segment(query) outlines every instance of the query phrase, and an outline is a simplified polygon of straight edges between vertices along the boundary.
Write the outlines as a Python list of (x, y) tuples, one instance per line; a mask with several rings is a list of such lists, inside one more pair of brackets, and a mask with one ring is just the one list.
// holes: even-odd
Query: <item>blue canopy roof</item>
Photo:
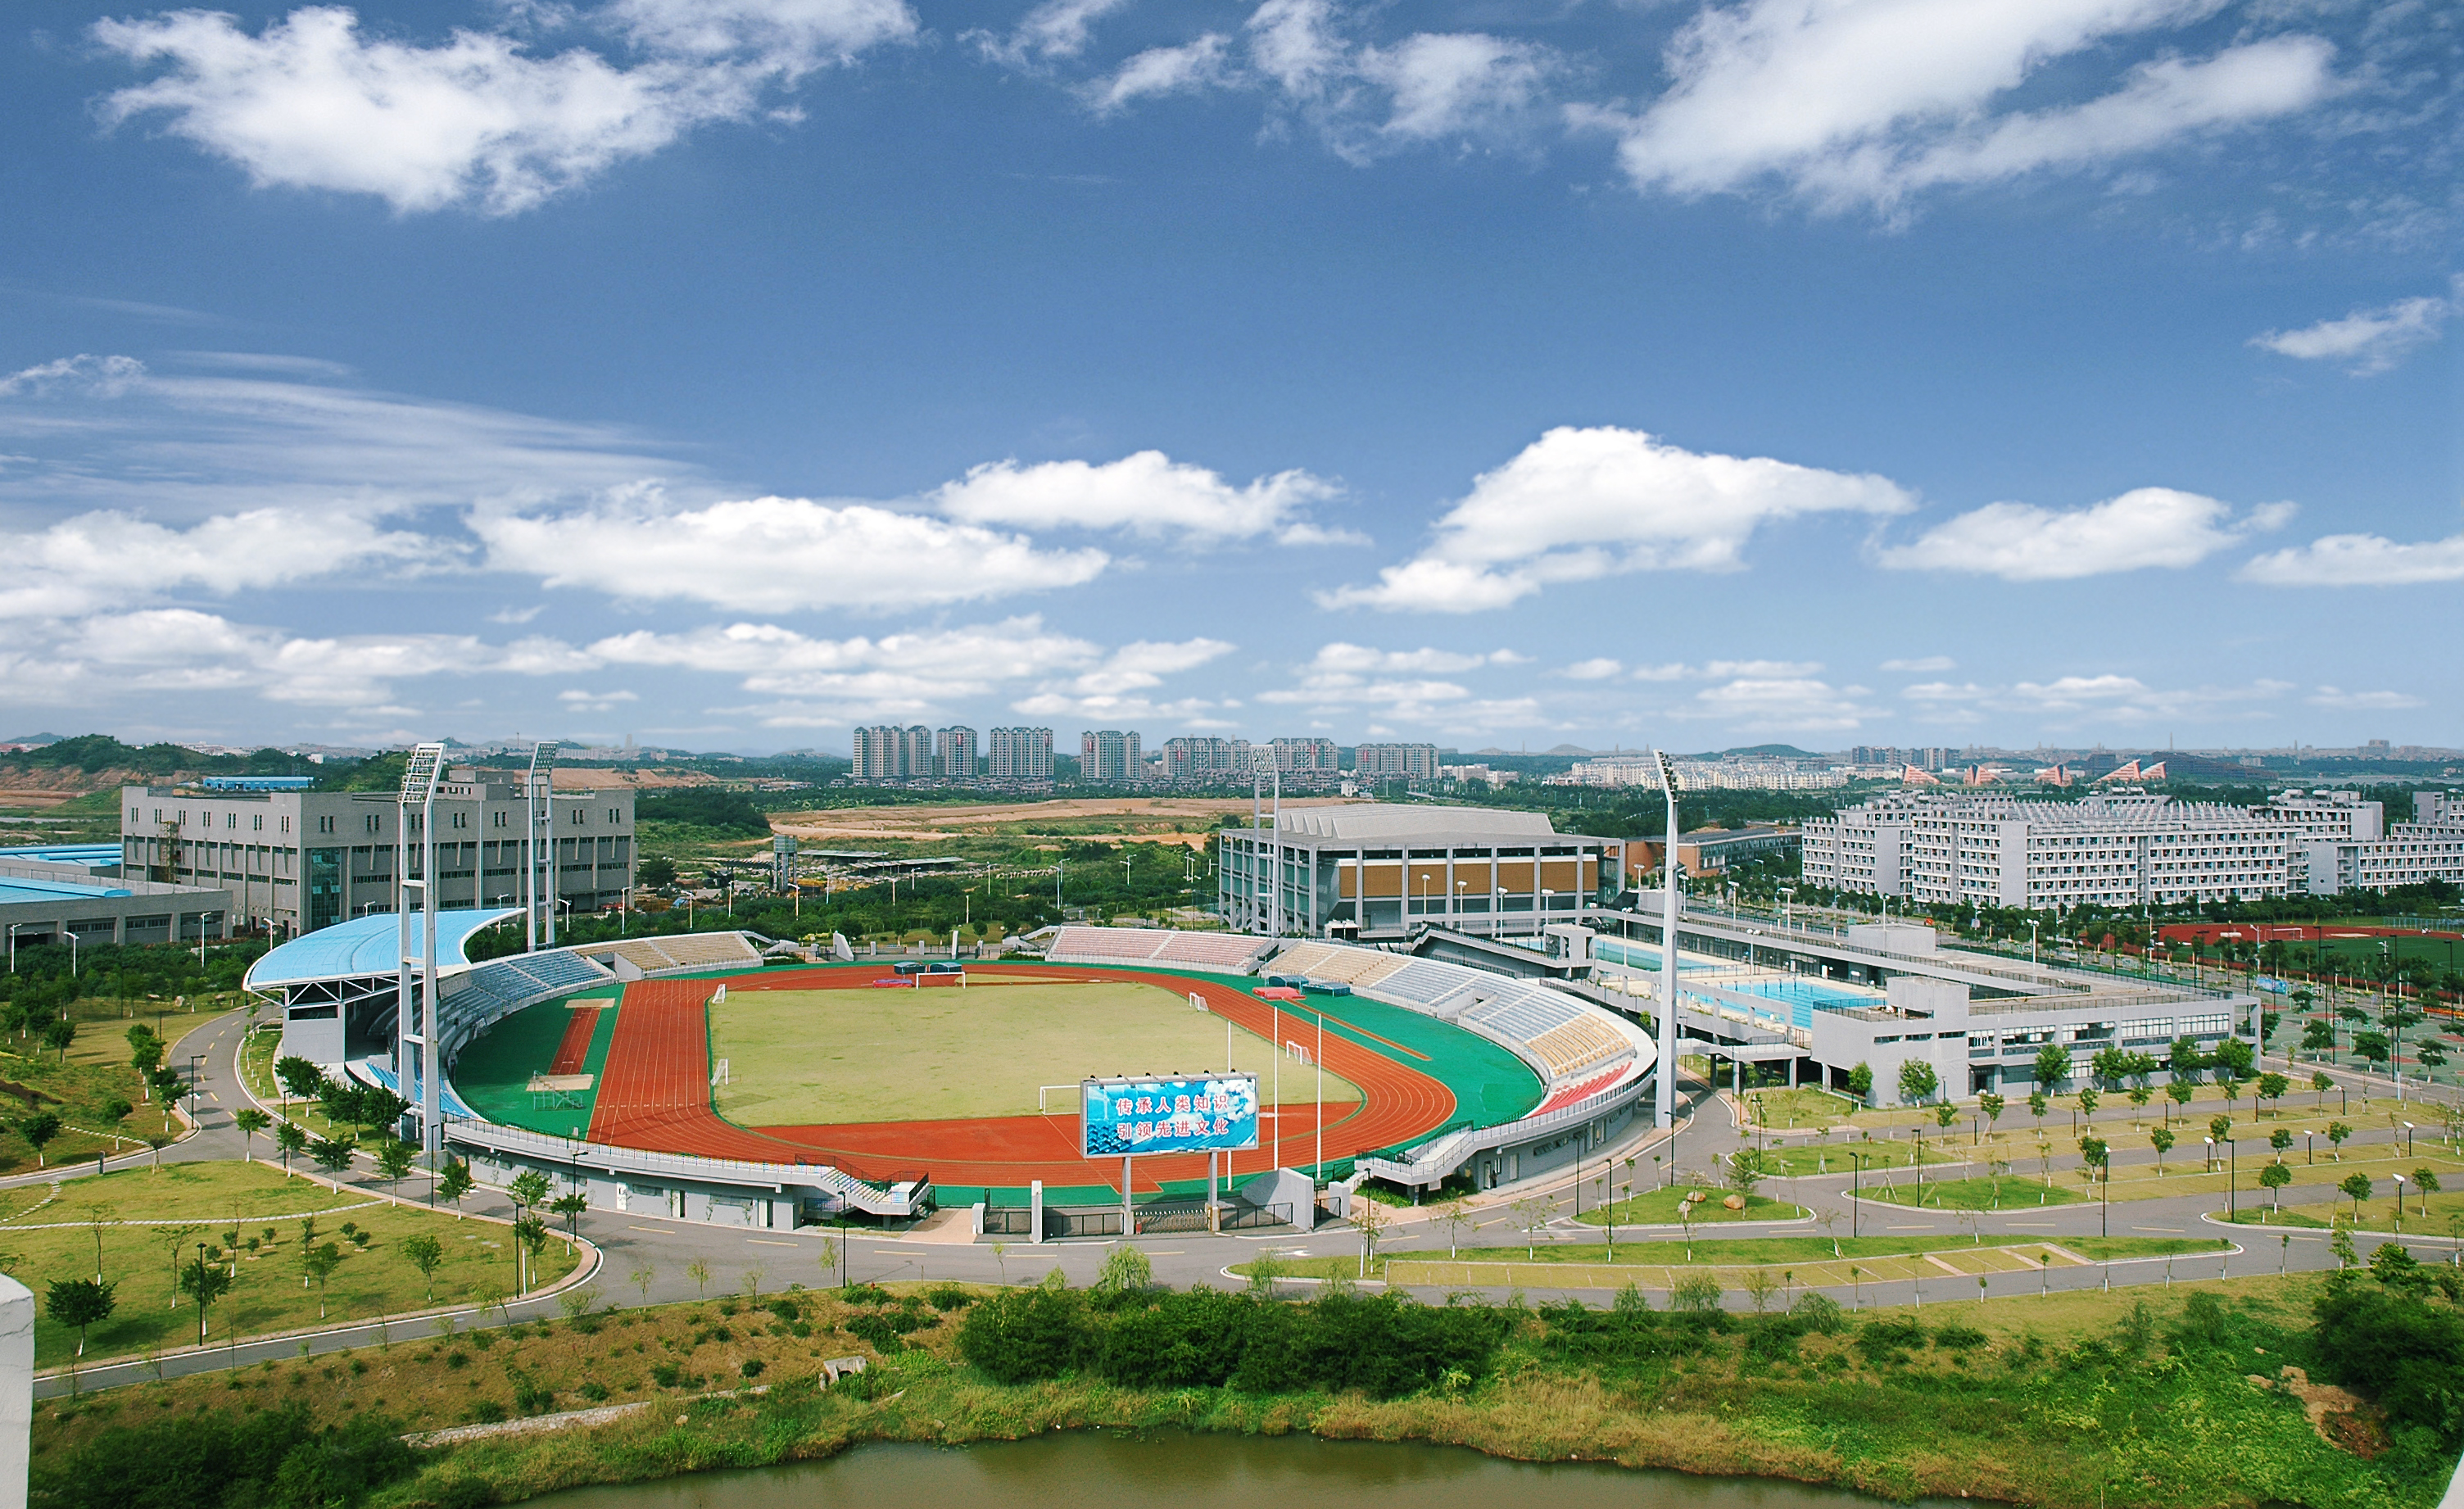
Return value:
[[(394, 974), (397, 963), (398, 922), (395, 913), (364, 915), (284, 943), (266, 953), (248, 970), (246, 988), (259, 990), (316, 981)], [(463, 946), (473, 933), (506, 918), (521, 916), (519, 908), (441, 909), (437, 915), (438, 968), (456, 969), (468, 966)], [(414, 913), (411, 948), (421, 947), (422, 920)]]
[(0, 905), (131, 896), (128, 889), (14, 877), (0, 877)]

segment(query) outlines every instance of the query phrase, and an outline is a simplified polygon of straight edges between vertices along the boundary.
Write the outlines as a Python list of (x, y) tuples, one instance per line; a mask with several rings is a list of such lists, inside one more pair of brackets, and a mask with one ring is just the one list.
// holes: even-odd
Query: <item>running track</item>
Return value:
[(568, 1026), (548, 1071), (550, 1075), (562, 1076), (579, 1074), (584, 1069), (601, 1010), (596, 1006), (570, 1009)]
[[(1039, 1178), (1050, 1186), (1116, 1184), (1117, 1166), (1077, 1157), (1075, 1115), (745, 1128), (724, 1121), (711, 1107), (706, 1002), (718, 981), (641, 981), (626, 986), (588, 1134), (605, 1144), (756, 1161), (825, 1163), (870, 1181), (930, 1176), (938, 1185), (1023, 1187)], [(1326, 1039), (1326, 1067), (1360, 1087), (1363, 1101), (1328, 1107), (1324, 1152), (1330, 1161), (1400, 1143), (1443, 1125), (1455, 1113), (1455, 1098), (1441, 1081), (1338, 1034)], [(1270, 1006), (1224, 983), (1131, 969), (975, 965), (971, 975), (1026, 980), (1133, 982), (1205, 997), (1210, 1010), (1263, 1037), (1270, 1033)], [(825, 968), (772, 972), (727, 982), (731, 990), (870, 988), (878, 970)], [(1315, 1156), (1314, 1106), (1293, 1106), (1265, 1136), (1281, 1143), (1283, 1165), (1309, 1163)], [(1134, 1170), (1139, 1188), (1152, 1192), (1163, 1182), (1204, 1179), (1207, 1159), (1194, 1154), (1138, 1159)], [(1233, 1178), (1264, 1172), (1277, 1163), (1269, 1147), (1237, 1155)], [(1286, 1010), (1284, 1035), (1309, 1018)]]

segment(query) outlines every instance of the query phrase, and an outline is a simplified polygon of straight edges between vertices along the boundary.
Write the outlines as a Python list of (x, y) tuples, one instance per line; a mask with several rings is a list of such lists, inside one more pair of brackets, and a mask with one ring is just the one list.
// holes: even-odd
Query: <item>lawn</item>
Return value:
[[(237, 1271), (236, 1289), (208, 1313), (212, 1341), (309, 1327), (319, 1324), (319, 1297), (301, 1265), (303, 1216), (317, 1219), (314, 1245), (336, 1244), (343, 1259), (323, 1287), (325, 1318), (333, 1323), (426, 1307), (427, 1282), (401, 1252), (402, 1239), (427, 1232), (446, 1249), (435, 1277), (436, 1303), (466, 1303), (513, 1289), (510, 1232), (499, 1225), (399, 1206), (355, 1191), (340, 1191), (262, 1164), (208, 1163), (126, 1170), (41, 1190), (35, 1200), (14, 1190), (0, 1220), (0, 1245), (13, 1260), (11, 1275), (42, 1297), (53, 1280), (101, 1276), (116, 1286), (117, 1309), (88, 1334), (87, 1360), (192, 1344), (197, 1341), (197, 1309), (173, 1289), (173, 1253), (190, 1262), (201, 1241)], [(44, 1314), (35, 1326), (37, 1367), (63, 1365), (74, 1359), (77, 1335)], [(569, 1271), (573, 1262), (558, 1239), (541, 1254), (539, 1274), (549, 1280)], [(341, 1229), (345, 1221), (370, 1238), (362, 1244)]]
[[(1849, 1175), (1860, 1158), (1867, 1178), (1890, 1169), (1907, 1169), (1919, 1166), (1920, 1147), (1915, 1142), (1891, 1140), (1789, 1143), (1774, 1138), (1762, 1150), (1765, 1169), (1775, 1176)], [(1922, 1146), (1922, 1163), (1926, 1166), (1963, 1162), (1968, 1155), (1965, 1145), (1950, 1139), (1927, 1139)]]
[[(1620, 1226), (1680, 1226), (1680, 1203), (1689, 1190), (1682, 1186), (1645, 1191), (1603, 1208), (1584, 1210), (1578, 1219), (1587, 1226), (1606, 1226), (1612, 1221)], [(1730, 1210), (1723, 1203), (1727, 1190), (1705, 1190), (1706, 1198), (1695, 1204), (1693, 1219), (1698, 1226), (1750, 1220), (1790, 1220), (1804, 1218), (1809, 1212), (1799, 1206), (1760, 1195), (1748, 1195), (1744, 1209)]]
[(2005, 1174), (1919, 1183), (1910, 1181), (1885, 1185), (1865, 1184), (1860, 1192), (1863, 1199), (1900, 1205), (1949, 1210), (1990, 1210), (2076, 1204), (2091, 1197), (2074, 1189)]
[[(729, 1081), (715, 1088), (717, 1112), (743, 1126), (1036, 1115), (1039, 1086), (1058, 1086), (1046, 1107), (1052, 1114), (1076, 1115), (1075, 1085), (1085, 1077), (1121, 1074), (1192, 1075), (1220, 1070), (1225, 1059), (1226, 1019), (1193, 1010), (1184, 996), (1157, 987), (1124, 983), (994, 984), (979, 980), (963, 988), (735, 992), (710, 1009), (712, 1054), (730, 1062)], [(1233, 1064), (1261, 1075), (1262, 1094), (1270, 1097), (1275, 1066), (1265, 1038), (1234, 1028)], [(1314, 1069), (1287, 1060), (1280, 1076), (1285, 1103), (1309, 1103), (1317, 1088)], [(1358, 1088), (1330, 1073), (1324, 1094), (1330, 1102), (1358, 1101)]]
[(1747, 1091), (1746, 1099), (1754, 1122), (1776, 1132), (1839, 1125), (1861, 1108), (1856, 1100), (1810, 1086), (1782, 1089)]
[[(132, 1023), (116, 1017), (84, 1023), (64, 1054), (10, 1038), (11, 1048), (0, 1050), (0, 1080), (37, 1092), (43, 1110), (60, 1118), (60, 1131), (41, 1151), (40, 1165), (54, 1166), (89, 1162), (104, 1151), (116, 1156), (143, 1148), (149, 1137), (168, 1143), (180, 1131), (158, 1105), (148, 1102), (130, 1064), (124, 1031)], [(14, 1130), (14, 1117), (0, 1143), (0, 1173), (29, 1172), (37, 1168), (36, 1150)], [(185, 1042), (190, 1033), (218, 1020), (218, 1013), (167, 1014), (163, 1032)], [(185, 1070), (187, 1054), (176, 1041), (165, 1062)], [(116, 1098), (134, 1107), (123, 1121), (111, 1118), (109, 1103)], [(11, 1094), (7, 1098), (11, 1112), (22, 1111), (24, 1102)]]

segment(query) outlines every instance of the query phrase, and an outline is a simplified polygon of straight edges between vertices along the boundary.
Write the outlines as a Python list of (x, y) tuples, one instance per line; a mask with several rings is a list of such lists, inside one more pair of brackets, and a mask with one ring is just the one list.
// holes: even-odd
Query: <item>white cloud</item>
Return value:
[(1717, 721), (1744, 732), (1824, 732), (1852, 730), (1884, 711), (1860, 702), (1864, 688), (1838, 688), (1808, 676), (1747, 676), (1700, 691), (1690, 702), (1670, 710), (1677, 718)]
[(2343, 534), (2320, 538), (2307, 544), (2260, 555), (2245, 565), (2237, 574), (2240, 580), (2271, 586), (2386, 587), (2464, 581), (2464, 534), (2421, 543), (2400, 543), (2370, 534)]
[(1386, 120), (1376, 128), (1381, 136), (1399, 141), (1431, 141), (1493, 130), (1523, 119), (1540, 100), (1559, 66), (1554, 55), (1540, 47), (1480, 33), (1423, 33), (1411, 35), (1390, 49), (1364, 49), (1357, 62), (1361, 78), (1386, 90), (1390, 100)]
[(2415, 347), (2438, 339), (2447, 321), (2464, 305), (2464, 285), (2455, 299), (2422, 297), (2403, 300), (2378, 308), (2356, 310), (2343, 317), (2287, 331), (2270, 331), (2253, 338), (2250, 344), (2294, 359), (2341, 362), (2353, 375), (2370, 375), (2390, 369)]
[(1595, 681), (1617, 677), (1624, 670), (1620, 661), (1609, 657), (1594, 657), (1568, 665), (1556, 674), (1568, 679)]
[(242, 167), (254, 184), (372, 194), (406, 213), (473, 202), (491, 213), (518, 212), (627, 159), (653, 153), (700, 124), (753, 118), (772, 89), (825, 64), (913, 33), (914, 20), (899, 0), (625, 0), (583, 18), (611, 28), (647, 55), (629, 68), (580, 47), (548, 57), (531, 56), (514, 35), (463, 29), (433, 47), (364, 37), (348, 7), (304, 6), (252, 36), (228, 13), (183, 10), (142, 20), (97, 21), (91, 33), (101, 46), (138, 64), (168, 64), (157, 78), (112, 93), (102, 103), (108, 121), (161, 118), (168, 130)]
[(979, 29), (964, 33), (986, 56), (1011, 67), (1023, 68), (1037, 62), (1077, 57), (1090, 42), (1094, 22), (1125, 7), (1130, 0), (1045, 0), (1029, 11), (1008, 36)]
[(557, 694), (561, 710), (566, 713), (601, 713), (614, 711), (621, 705), (640, 701), (639, 695), (627, 689), (602, 693), (580, 689), (567, 689)]
[(1296, 686), (1259, 693), (1258, 702), (1303, 707), (1316, 714), (1358, 713), (1369, 709), (1391, 722), (1485, 730), (1529, 724), (1540, 712), (1536, 699), (1481, 699), (1462, 683), (1439, 678), (1489, 666), (1520, 664), (1524, 658), (1509, 652), (1466, 653), (1426, 648), (1393, 652), (1338, 641), (1323, 646), (1300, 673)]
[(1133, 55), (1110, 76), (1089, 85), (1080, 93), (1097, 114), (1111, 114), (1140, 100), (1213, 86), (1225, 78), (1229, 38), (1221, 33), (1208, 33), (1187, 44), (1151, 49)]
[(1297, 537), (1293, 543), (1317, 544), (1335, 538), (1297, 517), (1308, 504), (1341, 496), (1338, 486), (1297, 469), (1235, 486), (1211, 470), (1174, 461), (1159, 451), (1143, 451), (1106, 464), (1068, 460), (1023, 465), (1013, 459), (979, 465), (922, 499), (950, 517), (971, 523), (1044, 528), (1118, 529), (1149, 537), (1174, 533), (1195, 542), (1231, 540), (1279, 532)]
[(1502, 608), (1549, 585), (1649, 569), (1733, 570), (1743, 568), (1745, 544), (1762, 523), (1829, 511), (1892, 516), (1915, 506), (1907, 494), (1881, 476), (1835, 473), (1766, 458), (1693, 454), (1630, 430), (1560, 428), (1547, 433), (1504, 466), (1476, 478), (1470, 494), (1437, 521), (1435, 541), (1418, 558), (1381, 570), (1378, 584), (1319, 593), (1320, 606), (1459, 612)]
[(108, 399), (120, 397), (146, 374), (143, 363), (125, 356), (79, 354), (19, 370), (0, 380), (0, 397), (33, 396), (47, 397), (69, 393), (94, 398)]
[(2053, 719), (2057, 726), (2078, 726), (2086, 721), (2141, 725), (2191, 719), (2265, 717), (2265, 708), (2296, 689), (2289, 683), (2265, 677), (2242, 686), (2154, 687), (2134, 677), (2110, 672), (2090, 675), (2068, 675), (2042, 681), (2022, 681), (2005, 686), (1937, 682), (1907, 687), (1901, 696), (1921, 707), (1938, 710), (1968, 708)]
[(225, 595), (348, 571), (414, 566), (445, 559), (447, 547), (426, 536), (385, 529), (372, 521), (344, 511), (277, 507), (212, 518), (183, 530), (118, 512), (82, 514), (31, 533), (0, 532), (0, 553), (13, 567), (0, 582), (0, 618), (71, 617), (191, 587)]
[(1887, 660), (1880, 668), (1886, 672), (1922, 674), (1946, 672), (1955, 668), (1956, 662), (1947, 655), (1921, 657)]
[(2014, 502), (1992, 503), (1939, 524), (1909, 544), (1880, 549), (1876, 558), (1884, 567), (1991, 574), (2013, 581), (2061, 580), (2158, 566), (2186, 567), (2239, 542), (2252, 530), (2277, 527), (2290, 515), (2291, 505), (2265, 505), (2234, 522), (2231, 506), (2216, 499), (2169, 488), (2139, 488), (2084, 509), (2063, 512)]
[(961, 602), (1083, 584), (1101, 573), (1110, 560), (1100, 549), (1043, 551), (1025, 538), (863, 503), (770, 497), (674, 507), (654, 490), (635, 490), (555, 512), (479, 511), (469, 520), (492, 568), (535, 574), (549, 586), (579, 586), (632, 600), (685, 598), (766, 611), (837, 608), (884, 610)]
[(2333, 686), (2321, 685), (2306, 700), (2313, 705), (2324, 708), (2364, 711), (2390, 711), (2415, 709), (2427, 705), (2425, 699), (2412, 695), (2391, 691), (2344, 691)]
[(2044, 168), (2096, 164), (2200, 132), (2275, 117), (2303, 108), (2328, 92), (2326, 44), (2309, 36), (2263, 38), (2201, 62), (2162, 61), (2139, 67), (2112, 91), (2081, 104), (2033, 113), (1995, 114), (2010, 93), (2060, 59), (2094, 59), (2097, 50), (2129, 35), (2205, 20), (2220, 0), (1750, 0), (1728, 7), (1705, 6), (1670, 45), (1664, 61), (1673, 85), (1637, 114), (1578, 108), (1575, 121), (1617, 132), (1621, 164), (1638, 188), (1689, 194), (1733, 191), (1773, 179), (1825, 204), (1886, 204), (1925, 184), (1989, 181)]

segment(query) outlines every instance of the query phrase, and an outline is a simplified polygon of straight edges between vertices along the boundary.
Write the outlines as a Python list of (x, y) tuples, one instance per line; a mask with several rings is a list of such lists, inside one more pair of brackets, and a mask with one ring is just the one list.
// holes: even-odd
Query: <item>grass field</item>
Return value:
[[(12, 1190), (0, 1209), (0, 1249), (12, 1258), (11, 1275), (42, 1297), (52, 1280), (101, 1276), (116, 1286), (117, 1309), (88, 1334), (87, 1361), (196, 1343), (196, 1306), (173, 1292), (173, 1254), (192, 1262), (200, 1242), (210, 1244), (221, 1262), (237, 1262), (237, 1287), (208, 1313), (212, 1341), (281, 1331), (319, 1324), (319, 1296), (300, 1265), (302, 1217), (316, 1216), (315, 1245), (336, 1244), (343, 1259), (323, 1286), (324, 1318), (335, 1322), (426, 1307), (427, 1282), (400, 1250), (401, 1239), (426, 1232), (445, 1248), (433, 1287), (437, 1301), (466, 1303), (512, 1291), (515, 1276), (510, 1233), (501, 1226), (393, 1205), (364, 1194), (334, 1189), (260, 1164), (206, 1163), (117, 1172), (66, 1186)], [(77, 1333), (44, 1315), (35, 1327), (37, 1366), (51, 1367), (73, 1360)], [(539, 1258), (540, 1275), (553, 1279), (573, 1267), (561, 1240), (551, 1240)], [(341, 1230), (346, 1220), (371, 1239), (362, 1244)], [(406, 1181), (405, 1194), (424, 1188), (424, 1181)], [(236, 1254), (226, 1247), (236, 1232)]]
[(1931, 1180), (1921, 1186), (1911, 1181), (1883, 1186), (1865, 1184), (1860, 1192), (1863, 1199), (1906, 1206), (1951, 1210), (1993, 1210), (2071, 1205), (2091, 1197), (2078, 1190), (2009, 1175), (1997, 1177), (1975, 1177), (1945, 1181)]
[[(1194, 1074), (1222, 1066), (1226, 1022), (1221, 1016), (1197, 1012), (1177, 993), (1139, 984), (976, 984), (962, 989), (736, 992), (711, 1009), (713, 1056), (730, 1060), (730, 1081), (716, 1089), (716, 1110), (730, 1121), (748, 1126), (1032, 1115), (1039, 1086), (1071, 1085), (1091, 1075)], [(1234, 1068), (1258, 1072), (1267, 1094), (1274, 1067), (1265, 1040), (1235, 1028)], [(1285, 1103), (1308, 1103), (1315, 1097), (1315, 1071), (1288, 1061), (1281, 1077)], [(1359, 1100), (1358, 1088), (1330, 1073), (1324, 1092), (1329, 1102)], [(1075, 1114), (1075, 1096), (1055, 1092), (1050, 1109)]]

